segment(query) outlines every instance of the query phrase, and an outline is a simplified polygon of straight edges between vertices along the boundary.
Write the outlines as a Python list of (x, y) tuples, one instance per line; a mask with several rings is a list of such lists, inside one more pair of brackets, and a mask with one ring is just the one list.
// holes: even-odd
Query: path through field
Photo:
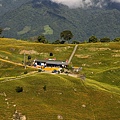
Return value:
[(70, 63), (77, 49), (78, 45), (77, 44), (74, 48), (74, 49), (68, 61), (68, 65)]

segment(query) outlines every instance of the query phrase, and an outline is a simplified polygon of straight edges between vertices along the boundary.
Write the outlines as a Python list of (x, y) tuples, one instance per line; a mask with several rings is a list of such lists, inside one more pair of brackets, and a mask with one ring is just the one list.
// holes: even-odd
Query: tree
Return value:
[(3, 31), (2, 27), (1, 29), (0, 27), (0, 38), (3, 38), (3, 36), (1, 35)]
[(101, 37), (100, 42), (110, 42), (110, 38), (106, 37), (102, 38)]
[(89, 39), (89, 43), (94, 42), (92, 43), (98, 42), (98, 38), (95, 36), (91, 36)]
[(74, 40), (72, 43), (73, 44), (79, 44), (81, 42), (77, 41)]
[(31, 57), (29, 54), (28, 58), (28, 62), (31, 58)]
[(120, 42), (120, 38), (116, 38), (112, 41), (115, 42)]
[(60, 44), (60, 40), (57, 40), (52, 43), (53, 44)]
[(68, 41), (69, 40), (73, 38), (73, 35), (71, 31), (67, 30), (64, 31), (60, 33), (60, 38)]
[(53, 53), (50, 53), (50, 56), (53, 56)]
[(0, 30), (0, 36), (2, 33), (3, 29), (1, 27)]
[(48, 42), (44, 35), (40, 35), (41, 36), (38, 36), (37, 40), (39, 41), (37, 42), (44, 43), (48, 43)]
[(61, 42), (60, 40), (60, 44), (64, 44), (66, 42), (62, 40)]
[(28, 57), (27, 65), (31, 66), (31, 62), (30, 59), (31, 61), (31, 56), (29, 54)]

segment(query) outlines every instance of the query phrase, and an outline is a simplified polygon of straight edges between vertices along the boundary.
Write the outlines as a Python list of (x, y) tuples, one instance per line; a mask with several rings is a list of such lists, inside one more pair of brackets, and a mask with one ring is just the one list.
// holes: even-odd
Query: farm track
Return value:
[(9, 63), (20, 66), (24, 66), (22, 64), (13, 62), (11, 61), (0, 58), (0, 62), (1, 61)]
[(37, 71), (32, 71), (34, 72), (30, 72), (26, 74), (20, 76), (14, 77), (5, 77), (1, 79), (0, 83), (10, 82), (11, 81), (18, 80), (28, 77), (32, 76), (38, 73)]

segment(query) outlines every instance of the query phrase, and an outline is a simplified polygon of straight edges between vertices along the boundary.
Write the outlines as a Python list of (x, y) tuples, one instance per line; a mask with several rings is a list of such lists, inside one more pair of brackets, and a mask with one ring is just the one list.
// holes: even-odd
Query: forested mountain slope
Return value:
[(44, 34), (49, 41), (53, 41), (60, 38), (60, 32), (61, 32), (66, 29), (71, 30), (74, 35), (73, 39), (80, 41), (83, 41), (88, 39), (91, 35), (95, 35), (99, 38), (105, 37), (109, 37), (112, 39), (116, 37), (119, 37), (120, 29), (120, 15), (119, 6), (120, 4), (110, 4), (105, 8), (89, 8), (85, 9), (81, 8), (76, 8), (72, 9), (62, 4), (58, 4), (49, 0), (29, 0), (25, 1), (21, 1), (21, 2), (16, 1), (16, 4), (9, 4), (6, 0), (5, 2), (1, 1), (6, 5), (6, 7), (2, 7), (3, 3), (0, 8), (2, 12), (2, 14), (0, 14), (1, 19), (0, 20), (0, 27), (4, 28), (3, 35), (6, 37), (18, 38), (25, 39), (43, 34)]

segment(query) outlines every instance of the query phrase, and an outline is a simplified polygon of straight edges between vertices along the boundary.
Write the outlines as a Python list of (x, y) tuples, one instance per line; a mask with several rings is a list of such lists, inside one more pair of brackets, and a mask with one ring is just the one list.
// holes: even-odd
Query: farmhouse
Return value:
[(69, 64), (65, 61), (51, 60), (34, 60), (34, 66), (47, 67), (57, 67), (66, 68), (68, 65)]

